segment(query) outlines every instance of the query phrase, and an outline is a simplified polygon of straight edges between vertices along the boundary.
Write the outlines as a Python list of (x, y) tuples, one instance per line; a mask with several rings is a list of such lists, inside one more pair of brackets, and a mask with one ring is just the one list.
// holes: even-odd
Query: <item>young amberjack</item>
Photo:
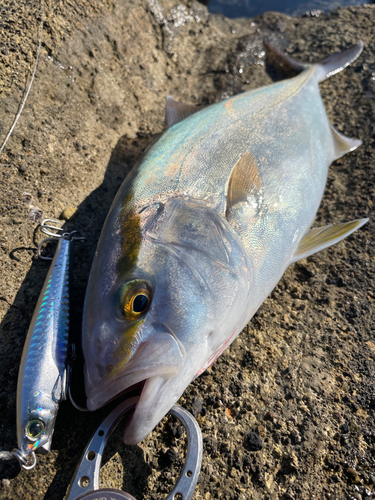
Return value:
[(357, 58), (364, 46), (361, 42), (344, 52), (335, 54), (318, 64), (301, 65), (267, 45), (268, 50), (296, 77), (244, 93), (199, 110), (167, 98), (166, 130), (127, 176), (114, 201), (103, 228), (93, 264), (86, 297), (83, 326), (83, 348), (85, 359), (85, 380), (88, 409), (95, 410), (129, 388), (141, 383), (142, 394), (124, 436), (125, 443), (134, 444), (142, 440), (166, 414), (192, 380), (214, 362), (248, 322), (275, 286), (289, 265), (343, 239), (364, 224), (367, 219), (319, 228), (310, 229), (322, 198), (330, 163), (360, 145), (361, 141), (343, 136), (330, 125), (319, 91), (319, 82), (339, 71)]

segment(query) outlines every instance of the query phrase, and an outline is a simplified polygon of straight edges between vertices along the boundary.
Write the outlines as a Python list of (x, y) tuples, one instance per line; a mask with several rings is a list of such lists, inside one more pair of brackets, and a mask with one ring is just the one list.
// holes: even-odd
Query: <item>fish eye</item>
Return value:
[(140, 317), (145, 314), (149, 307), (151, 300), (151, 293), (148, 284), (144, 282), (134, 281), (127, 285), (124, 293), (121, 307), (123, 316), (128, 319), (135, 319)]
[(36, 419), (29, 422), (26, 429), (26, 434), (28, 438), (32, 440), (36, 440), (44, 431), (45, 429), (45, 425), (43, 421), (38, 419)]

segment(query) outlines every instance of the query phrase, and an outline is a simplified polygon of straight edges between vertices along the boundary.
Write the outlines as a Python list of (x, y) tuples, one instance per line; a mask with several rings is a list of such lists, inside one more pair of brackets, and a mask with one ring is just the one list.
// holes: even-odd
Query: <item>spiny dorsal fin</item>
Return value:
[(340, 241), (365, 224), (370, 219), (366, 218), (366, 219), (355, 220), (350, 222), (339, 224), (333, 226), (331, 225), (319, 228), (313, 228), (303, 237), (293, 257), (292, 263), (312, 255), (317, 252), (326, 248)]
[[(362, 41), (360, 41), (348, 49), (343, 51), (334, 53), (320, 62), (315, 64), (318, 72), (318, 82), (322, 81), (337, 73), (345, 68), (355, 60), (362, 52), (364, 45)], [(267, 59), (277, 68), (291, 77), (296, 75), (311, 65), (311, 63), (303, 64), (284, 54), (269, 43), (268, 39), (264, 39), (264, 43), (266, 50)]]
[(227, 214), (234, 205), (240, 202), (246, 202), (250, 194), (259, 192), (262, 186), (261, 180), (256, 159), (249, 151), (246, 151), (238, 161), (234, 167), (231, 176), (228, 187), (227, 198)]
[(167, 96), (166, 103), (165, 120), (166, 128), (170, 127), (175, 124), (190, 116), (201, 109), (198, 107), (192, 106), (181, 103), (175, 100), (171, 96)]
[(347, 153), (354, 150), (362, 144), (362, 140), (350, 138), (345, 136), (339, 132), (330, 124), (333, 139), (334, 143), (334, 159), (340, 158)]

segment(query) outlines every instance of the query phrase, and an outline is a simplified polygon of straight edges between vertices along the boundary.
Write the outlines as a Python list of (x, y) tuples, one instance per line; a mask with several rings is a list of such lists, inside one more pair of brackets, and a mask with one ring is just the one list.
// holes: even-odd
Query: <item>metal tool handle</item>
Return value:
[(186, 429), (188, 440), (188, 446), (185, 463), (180, 476), (175, 486), (169, 495), (166, 500), (177, 500), (179, 493), (180, 499), (189, 500), (192, 498), (196, 485), (198, 481), (202, 463), (203, 443), (201, 431), (197, 422), (187, 410), (175, 404), (170, 411), (171, 414), (180, 420)]
[[(99, 490), (99, 475), (103, 451), (110, 436), (121, 419), (126, 413), (136, 406), (140, 397), (134, 397), (122, 403), (107, 416), (99, 427), (86, 447), (80, 462), (77, 467), (75, 475), (68, 491), (67, 500), (72, 500), (96, 498), (94, 492), (98, 490), (103, 498), (109, 498), (111, 493), (113, 498), (135, 500), (130, 494), (121, 491), (106, 489)], [(180, 498), (184, 500), (189, 500), (192, 496), (199, 477), (201, 467), (203, 443), (200, 428), (192, 415), (180, 406), (174, 405), (170, 412), (181, 421), (187, 431), (188, 445), (185, 464), (176, 485), (166, 500), (176, 500)]]

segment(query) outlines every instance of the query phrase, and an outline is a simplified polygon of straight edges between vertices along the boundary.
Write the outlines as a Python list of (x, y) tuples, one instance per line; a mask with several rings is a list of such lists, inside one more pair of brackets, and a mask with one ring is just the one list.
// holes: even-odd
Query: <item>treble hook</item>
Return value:
[[(50, 241), (55, 241), (59, 239), (64, 238), (70, 241), (85, 241), (84, 237), (80, 236), (80, 233), (76, 230), (69, 232), (62, 232), (62, 227), (57, 227), (46, 223), (63, 224), (63, 222), (52, 219), (44, 219), (40, 225), (40, 231), (47, 235), (51, 237), (45, 239), (38, 245), (37, 250), (37, 255), (39, 259), (46, 260), (54, 260), (50, 257), (46, 257), (42, 255), (42, 246)], [(51, 232), (55, 230), (57, 232)], [(61, 232), (61, 234), (58, 233)]]

